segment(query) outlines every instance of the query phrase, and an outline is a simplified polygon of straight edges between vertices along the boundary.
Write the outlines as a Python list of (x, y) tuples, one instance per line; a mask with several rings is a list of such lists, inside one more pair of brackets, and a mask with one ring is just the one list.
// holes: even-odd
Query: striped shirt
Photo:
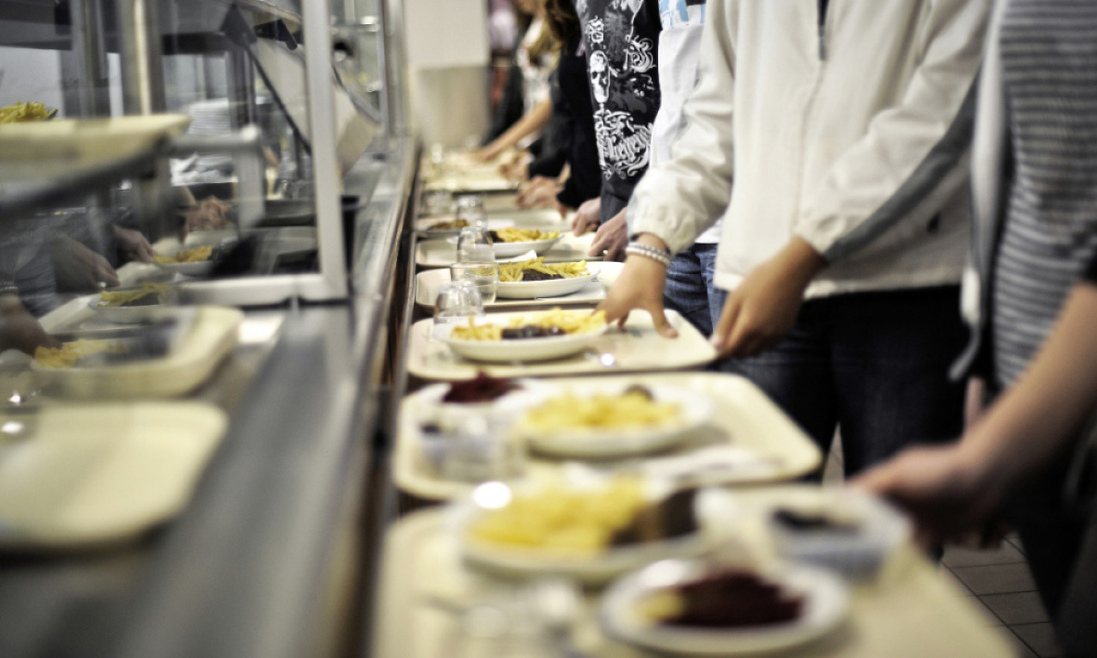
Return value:
[(1087, 271), (1097, 250), (1097, 3), (1092, 0), (1012, 0), (1003, 17), (1000, 41), (1002, 70), (1011, 135), (1013, 168), (994, 276), (992, 330), (995, 376), (1003, 389), (1018, 377), (1050, 332), (1069, 291)]

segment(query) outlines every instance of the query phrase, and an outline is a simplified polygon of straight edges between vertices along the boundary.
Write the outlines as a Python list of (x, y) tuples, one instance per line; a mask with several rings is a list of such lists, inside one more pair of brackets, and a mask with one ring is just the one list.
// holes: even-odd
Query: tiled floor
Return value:
[(955, 580), (960, 588), (968, 594), (985, 611), (988, 625), (1007, 627), (1020, 656), (1037, 656), (1041, 658), (1053, 658), (1060, 655), (1052, 625), (1035, 589), (1019, 540), (1010, 535), (998, 550), (980, 551), (949, 546), (946, 550), (941, 565)]
[[(946, 548), (940, 567), (985, 615), (987, 625), (1003, 627), (1013, 641), (1018, 655), (1023, 658), (1057, 658), (1060, 654), (1053, 627), (1036, 591), (1020, 542), (1016, 536), (1009, 536), (1000, 548), (992, 550), (974, 550), (951, 546)], [(837, 440), (824, 471), (824, 484), (839, 483), (842, 479), (841, 442)]]

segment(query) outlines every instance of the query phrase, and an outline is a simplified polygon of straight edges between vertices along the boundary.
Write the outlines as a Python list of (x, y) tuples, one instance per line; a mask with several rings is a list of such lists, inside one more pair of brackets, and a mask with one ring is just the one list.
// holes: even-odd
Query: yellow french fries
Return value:
[[(605, 311), (597, 311), (593, 314), (585, 310), (565, 311), (557, 307), (545, 312), (512, 318), (508, 323), (507, 328), (515, 328), (527, 326), (556, 327), (570, 335), (595, 332), (605, 326)], [(502, 340), (503, 326), (496, 324), (476, 325), (471, 317), (466, 326), (458, 326), (454, 328), (451, 337), (460, 340), (495, 341)]]
[(503, 263), (499, 264), (501, 282), (519, 282), (523, 280), (523, 272), (529, 270), (538, 271), (546, 274), (557, 275), (567, 278), (589, 275), (589, 271), (586, 266), (586, 261), (549, 264), (544, 263), (543, 256), (538, 258), (519, 262)]

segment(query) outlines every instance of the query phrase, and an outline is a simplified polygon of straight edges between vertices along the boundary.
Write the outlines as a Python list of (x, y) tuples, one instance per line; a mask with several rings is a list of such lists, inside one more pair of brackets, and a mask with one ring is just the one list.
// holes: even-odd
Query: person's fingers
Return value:
[(574, 217), (572, 221), (572, 228), (574, 236), (581, 236), (587, 231), (587, 221), (583, 212), (579, 211)]
[(897, 477), (897, 471), (893, 461), (870, 469), (858, 475), (849, 482), (850, 486), (864, 490), (878, 496), (886, 497), (896, 489)]
[(576, 236), (581, 236), (598, 223), (589, 211), (585, 211), (581, 208), (576, 214), (572, 223), (573, 231)]
[(740, 300), (734, 295), (729, 296), (726, 302), (717, 325), (714, 329), (710, 341), (721, 358), (727, 355), (728, 349), (728, 339), (735, 325), (739, 311)]
[(740, 320), (729, 341), (729, 356), (736, 358), (745, 358), (753, 356), (759, 352), (759, 345), (761, 337), (755, 334), (749, 329), (743, 330), (744, 323)]
[(661, 335), (668, 338), (676, 338), (678, 333), (668, 320), (662, 303), (653, 303), (648, 306), (647, 309), (652, 318), (655, 329)]
[(120, 281), (115, 270), (105, 259), (99, 257), (96, 262), (95, 270), (98, 278), (98, 282), (103, 282), (111, 286), (116, 286), (120, 285)]
[(62, 346), (62, 341), (42, 330), (39, 340), (40, 345), (51, 348), (58, 348)]
[(603, 259), (607, 261), (615, 261), (619, 262), (624, 260), (625, 256), (625, 249), (626, 245), (624, 245), (619, 242), (615, 242), (604, 250)]

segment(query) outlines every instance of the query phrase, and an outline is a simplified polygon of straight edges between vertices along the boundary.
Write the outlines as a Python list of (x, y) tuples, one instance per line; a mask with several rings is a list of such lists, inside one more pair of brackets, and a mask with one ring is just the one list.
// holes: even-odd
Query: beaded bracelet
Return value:
[(634, 242), (628, 245), (625, 250), (626, 254), (642, 256), (658, 262), (669, 267), (671, 261), (669, 252), (647, 245)]

